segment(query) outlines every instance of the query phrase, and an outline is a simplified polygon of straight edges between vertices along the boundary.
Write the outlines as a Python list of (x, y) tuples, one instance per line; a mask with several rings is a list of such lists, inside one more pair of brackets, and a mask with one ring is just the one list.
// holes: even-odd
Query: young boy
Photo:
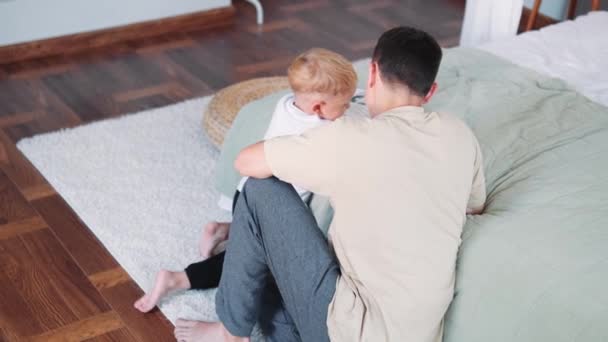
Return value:
[[(293, 93), (287, 94), (278, 101), (264, 140), (280, 136), (300, 134), (309, 129), (317, 127), (341, 117), (350, 107), (356, 88), (357, 77), (352, 64), (341, 55), (324, 49), (314, 48), (298, 56), (292, 63), (288, 70), (288, 80)], [(204, 228), (199, 246), (201, 255), (205, 260), (188, 266), (185, 271), (177, 272), (162, 270), (158, 273), (153, 290), (135, 302), (134, 307), (143, 312), (149, 312), (167, 292), (180, 289), (205, 289), (217, 286), (221, 275), (224, 253), (217, 253), (218, 245), (227, 240), (230, 223), (211, 222)], [(367, 109), (363, 106), (356, 104), (346, 115), (367, 116)], [(233, 200), (224, 197), (219, 200), (219, 206), (230, 211), (233, 206)], [(307, 202), (310, 196), (310, 192), (293, 184), (303, 201)], [(247, 178), (243, 178), (237, 187), (236, 199)]]

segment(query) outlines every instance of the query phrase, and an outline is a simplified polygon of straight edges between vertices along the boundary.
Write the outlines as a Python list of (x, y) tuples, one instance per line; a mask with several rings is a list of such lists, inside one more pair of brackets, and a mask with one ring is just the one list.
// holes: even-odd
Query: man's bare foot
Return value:
[(135, 308), (143, 313), (148, 312), (153, 309), (162, 297), (171, 291), (181, 289), (189, 289), (191, 286), (187, 276), (185, 272), (173, 272), (166, 270), (162, 270), (158, 272), (153, 290), (143, 296), (134, 303)]
[(224, 222), (215, 222), (215, 221), (207, 224), (203, 229), (199, 242), (199, 249), (201, 257), (206, 259), (218, 253), (218, 247), (221, 247), (222, 242), (228, 239), (228, 235), (230, 226), (230, 223)]
[(231, 335), (220, 322), (208, 322), (192, 321), (179, 319), (175, 325), (174, 335), (178, 342), (195, 342), (199, 341), (210, 342), (250, 342), (250, 337), (236, 337)]

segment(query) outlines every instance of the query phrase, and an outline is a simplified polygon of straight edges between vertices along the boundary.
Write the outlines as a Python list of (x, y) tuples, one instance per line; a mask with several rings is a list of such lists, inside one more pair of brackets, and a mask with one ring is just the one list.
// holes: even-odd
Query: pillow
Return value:
[(216, 189), (223, 195), (231, 199), (242, 176), (234, 169), (233, 164), (238, 154), (243, 148), (262, 140), (271, 120), (275, 106), (279, 99), (290, 91), (284, 90), (251, 102), (242, 107), (225, 136), (215, 171), (215, 179)]

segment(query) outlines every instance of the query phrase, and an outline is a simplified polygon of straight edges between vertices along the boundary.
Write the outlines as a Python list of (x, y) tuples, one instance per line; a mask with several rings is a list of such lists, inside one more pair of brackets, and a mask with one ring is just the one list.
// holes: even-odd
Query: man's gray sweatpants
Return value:
[(259, 322), (262, 330), (269, 340), (285, 342), (296, 341), (329, 341), (326, 321), (328, 307), (335, 292), (337, 278), (340, 273), (338, 264), (312, 214), (292, 186), (273, 177), (265, 180), (249, 179), (237, 201), (233, 216), (222, 274), (216, 298), (216, 310), (224, 326), (235, 336), (250, 336), (255, 323)]

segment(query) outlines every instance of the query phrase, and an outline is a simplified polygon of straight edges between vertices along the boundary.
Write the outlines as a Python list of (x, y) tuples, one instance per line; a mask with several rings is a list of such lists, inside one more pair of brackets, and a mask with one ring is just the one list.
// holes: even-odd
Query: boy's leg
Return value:
[(228, 239), (230, 223), (228, 222), (220, 222), (214, 221), (206, 224), (202, 230), (201, 235), (199, 239), (199, 248), (200, 256), (204, 259), (208, 258), (220, 252), (224, 241)]
[[(224, 251), (214, 255), (208, 254), (205, 260), (191, 264), (185, 269), (185, 271), (190, 282), (192, 289), (206, 289), (218, 287), (222, 271), (222, 267), (224, 259), (225, 251)], [(205, 230), (201, 239), (202, 240), (209, 237), (205, 236), (209, 227), (214, 224), (220, 225), (219, 229), (223, 230), (222, 234), (226, 239), (228, 236), (228, 232), (230, 227), (230, 223), (210, 222), (205, 228)], [(232, 213), (234, 212), (236, 203), (239, 197), (240, 193), (237, 189), (233, 197)], [(212, 247), (205, 246), (205, 250), (201, 250), (201, 255), (204, 252), (211, 252), (216, 246), (215, 242)], [(201, 246), (203, 245), (201, 240)]]
[(184, 270), (189, 280), (192, 289), (208, 289), (218, 287), (222, 273), (222, 269), (224, 260), (225, 252), (221, 252), (221, 253), (199, 262), (191, 264)]
[(308, 207), (304, 204), (292, 186), (275, 178), (262, 180), (249, 179), (236, 204), (224, 264), (223, 272), (216, 300), (216, 309), (224, 326), (235, 336), (249, 336), (255, 323), (260, 317), (264, 294), (272, 277), (275, 280), (285, 307), (303, 341), (329, 341), (326, 323), (328, 307), (334, 295), (336, 282), (339, 275), (339, 266)]
[(172, 291), (189, 289), (191, 286), (187, 276), (185, 272), (174, 272), (167, 270), (162, 270), (157, 273), (154, 286), (151, 291), (148, 292), (134, 303), (134, 307), (140, 311), (145, 313), (153, 309), (162, 298), (168, 293)]
[[(230, 222), (217, 222), (215, 221), (207, 223), (202, 232), (199, 242), (199, 250), (202, 257), (206, 259), (218, 253), (224, 245), (226, 239), (228, 239), (230, 226)], [(234, 208), (240, 193), (237, 189), (233, 197), (232, 212), (234, 212)]]

